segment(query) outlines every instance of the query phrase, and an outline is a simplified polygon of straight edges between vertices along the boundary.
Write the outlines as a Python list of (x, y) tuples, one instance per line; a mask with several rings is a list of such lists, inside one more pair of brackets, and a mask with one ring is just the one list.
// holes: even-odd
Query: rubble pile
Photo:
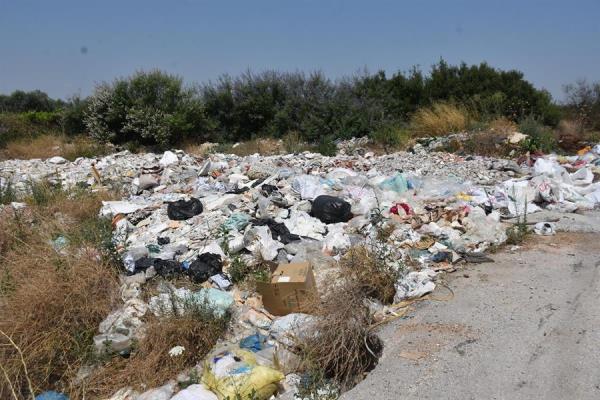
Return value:
[[(342, 255), (352, 246), (382, 241), (377, 232), (383, 224), (390, 229), (384, 245), (390, 263), (405, 274), (396, 284), (396, 302), (432, 292), (437, 271), (452, 269), (457, 262), (489, 262), (483, 251), (506, 240), (506, 225), (502, 220), (547, 208), (567, 212), (595, 208), (600, 201), (600, 145), (585, 149), (573, 157), (544, 156), (518, 165), (515, 161), (417, 150), (381, 156), (355, 149), (360, 143), (345, 143), (335, 158), (309, 153), (262, 157), (257, 155), (242, 157), (220, 154), (199, 158), (178, 151), (161, 154), (134, 154), (123, 152), (97, 159), (80, 158), (71, 163), (57, 156), (48, 160), (11, 160), (0, 163), (0, 185), (10, 185), (25, 193), (31, 180), (45, 180), (65, 186), (109, 186), (121, 188), (126, 194), (122, 200), (104, 202), (100, 214), (113, 219), (114, 239), (123, 260), (125, 274), (122, 292), (123, 305), (104, 319), (94, 340), (99, 351), (126, 354), (143, 333), (143, 316), (150, 311), (159, 317), (170, 303), (177, 313), (178, 301), (209, 302), (217, 314), (232, 312), (236, 323), (227, 343), (213, 353), (204, 367), (203, 383), (216, 393), (230, 393), (238, 378), (231, 371), (244, 371), (265, 399), (274, 393), (285, 372), (287, 381), (293, 381), (295, 356), (288, 347), (290, 334), (302, 334), (294, 330), (310, 323), (312, 316), (294, 312), (285, 315), (266, 308), (257, 294), (239, 289), (233, 282), (230, 270), (234, 261), (249, 266), (265, 264), (281, 265), (310, 263), (311, 272), (303, 271), (301, 284), (310, 283), (314, 272), (317, 288)], [(165, 279), (149, 302), (142, 301), (141, 286), (158, 275)], [(204, 287), (198, 291), (173, 286), (169, 279), (184, 276)], [(198, 391), (197, 398), (211, 398), (202, 387), (188, 387), (187, 392)], [(278, 282), (289, 282), (289, 276), (281, 275)], [(550, 232), (551, 227), (543, 225), (543, 232)], [(272, 359), (285, 360), (275, 366)], [(187, 398), (181, 391), (176, 398)]]

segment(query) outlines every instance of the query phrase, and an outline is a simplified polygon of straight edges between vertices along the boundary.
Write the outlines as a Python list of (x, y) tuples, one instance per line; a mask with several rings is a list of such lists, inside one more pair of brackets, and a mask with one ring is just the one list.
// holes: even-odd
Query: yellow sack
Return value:
[(277, 390), (277, 383), (285, 377), (282, 373), (272, 368), (257, 365), (253, 353), (245, 350), (235, 350), (220, 353), (209, 357), (205, 363), (202, 382), (218, 396), (219, 400), (236, 400), (238, 395), (244, 400), (248, 399), (253, 392), (258, 400), (268, 400)]
[(589, 152), (591, 149), (590, 145), (585, 147), (577, 151), (577, 154), (580, 156), (582, 156)]
[(472, 200), (473, 196), (467, 194), (463, 192), (459, 192), (456, 196), (457, 199), (465, 201), (469, 201)]

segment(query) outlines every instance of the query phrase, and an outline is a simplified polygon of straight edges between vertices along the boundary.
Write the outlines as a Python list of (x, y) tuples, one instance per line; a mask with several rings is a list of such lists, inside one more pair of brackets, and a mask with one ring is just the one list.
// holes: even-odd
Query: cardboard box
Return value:
[(317, 290), (314, 276), (310, 262), (301, 262), (303, 263), (280, 264), (272, 271), (271, 275), (270, 282), (261, 282), (257, 283), (257, 290), (262, 296), (263, 304), (266, 310), (274, 315), (282, 316), (291, 313), (305, 311), (309, 302), (317, 296)]

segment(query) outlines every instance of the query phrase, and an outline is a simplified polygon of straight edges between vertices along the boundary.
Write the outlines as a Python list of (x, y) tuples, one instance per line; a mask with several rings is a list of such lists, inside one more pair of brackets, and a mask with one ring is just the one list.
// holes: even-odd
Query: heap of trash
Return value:
[[(293, 399), (298, 358), (290, 348), (290, 336), (298, 335), (313, 317), (301, 313), (300, 302), (290, 302), (286, 294), (315, 293), (349, 247), (377, 241), (377, 224), (391, 225), (386, 245), (390, 261), (405, 272), (396, 284), (395, 302), (421, 296), (434, 290), (436, 275), (462, 262), (490, 262), (483, 252), (506, 241), (507, 220), (546, 209), (568, 212), (594, 209), (600, 202), (600, 144), (569, 157), (552, 155), (528, 158), (520, 165), (510, 160), (422, 151), (404, 152), (380, 156), (367, 152), (344, 151), (333, 158), (309, 152), (275, 156), (210, 154), (199, 158), (181, 151), (168, 151), (163, 154), (132, 154), (126, 151), (96, 159), (80, 158), (71, 163), (57, 156), (47, 160), (12, 160), (0, 162), (0, 184), (26, 193), (30, 180), (45, 180), (64, 187), (119, 188), (126, 195), (119, 201), (105, 201), (99, 214), (112, 220), (115, 243), (123, 263), (122, 305), (103, 320), (94, 339), (98, 351), (125, 355), (144, 332), (144, 316), (150, 313), (160, 316), (173, 298), (209, 303), (218, 314), (231, 312), (236, 323), (230, 338), (211, 353), (202, 367), (202, 385), (193, 385), (175, 395), (173, 383), (153, 390), (165, 392), (164, 399), (222, 399), (232, 395), (234, 389), (257, 393), (264, 400), (278, 392)], [(230, 271), (235, 261), (249, 266), (270, 264), (270, 277), (252, 293), (235, 286)], [(156, 276), (165, 278), (152, 298), (142, 301), (141, 287)], [(150, 392), (141, 395), (128, 387), (116, 393), (112, 399), (154, 398)], [(203, 288), (197, 291), (173, 285), (173, 277), (186, 277)], [(540, 225), (540, 234), (551, 234), (553, 226)], [(186, 349), (172, 348), (173, 357)]]

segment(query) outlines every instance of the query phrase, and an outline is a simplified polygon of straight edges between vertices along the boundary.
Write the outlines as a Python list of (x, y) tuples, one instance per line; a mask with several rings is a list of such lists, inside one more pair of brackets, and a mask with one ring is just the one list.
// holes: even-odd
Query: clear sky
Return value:
[(19, 89), (29, 90), (40, 89), (55, 97), (65, 98), (74, 94), (89, 95), (95, 83), (128, 75), (136, 70), (158, 68), (181, 75), (187, 83), (201, 82), (217, 78), (222, 73), (237, 74), (245, 70), (320, 70), (333, 79), (366, 68), (372, 72), (383, 69), (390, 73), (417, 65), (426, 70), (441, 57), (452, 63), (477, 63), (484, 61), (504, 69), (519, 69), (538, 87), (547, 88), (556, 98), (561, 96), (563, 84), (582, 78), (600, 81), (600, 0), (501, 0), (326, 1), (246, 0), (235, 1), (165, 0), (99, 0), (0, 0), (0, 94)]

